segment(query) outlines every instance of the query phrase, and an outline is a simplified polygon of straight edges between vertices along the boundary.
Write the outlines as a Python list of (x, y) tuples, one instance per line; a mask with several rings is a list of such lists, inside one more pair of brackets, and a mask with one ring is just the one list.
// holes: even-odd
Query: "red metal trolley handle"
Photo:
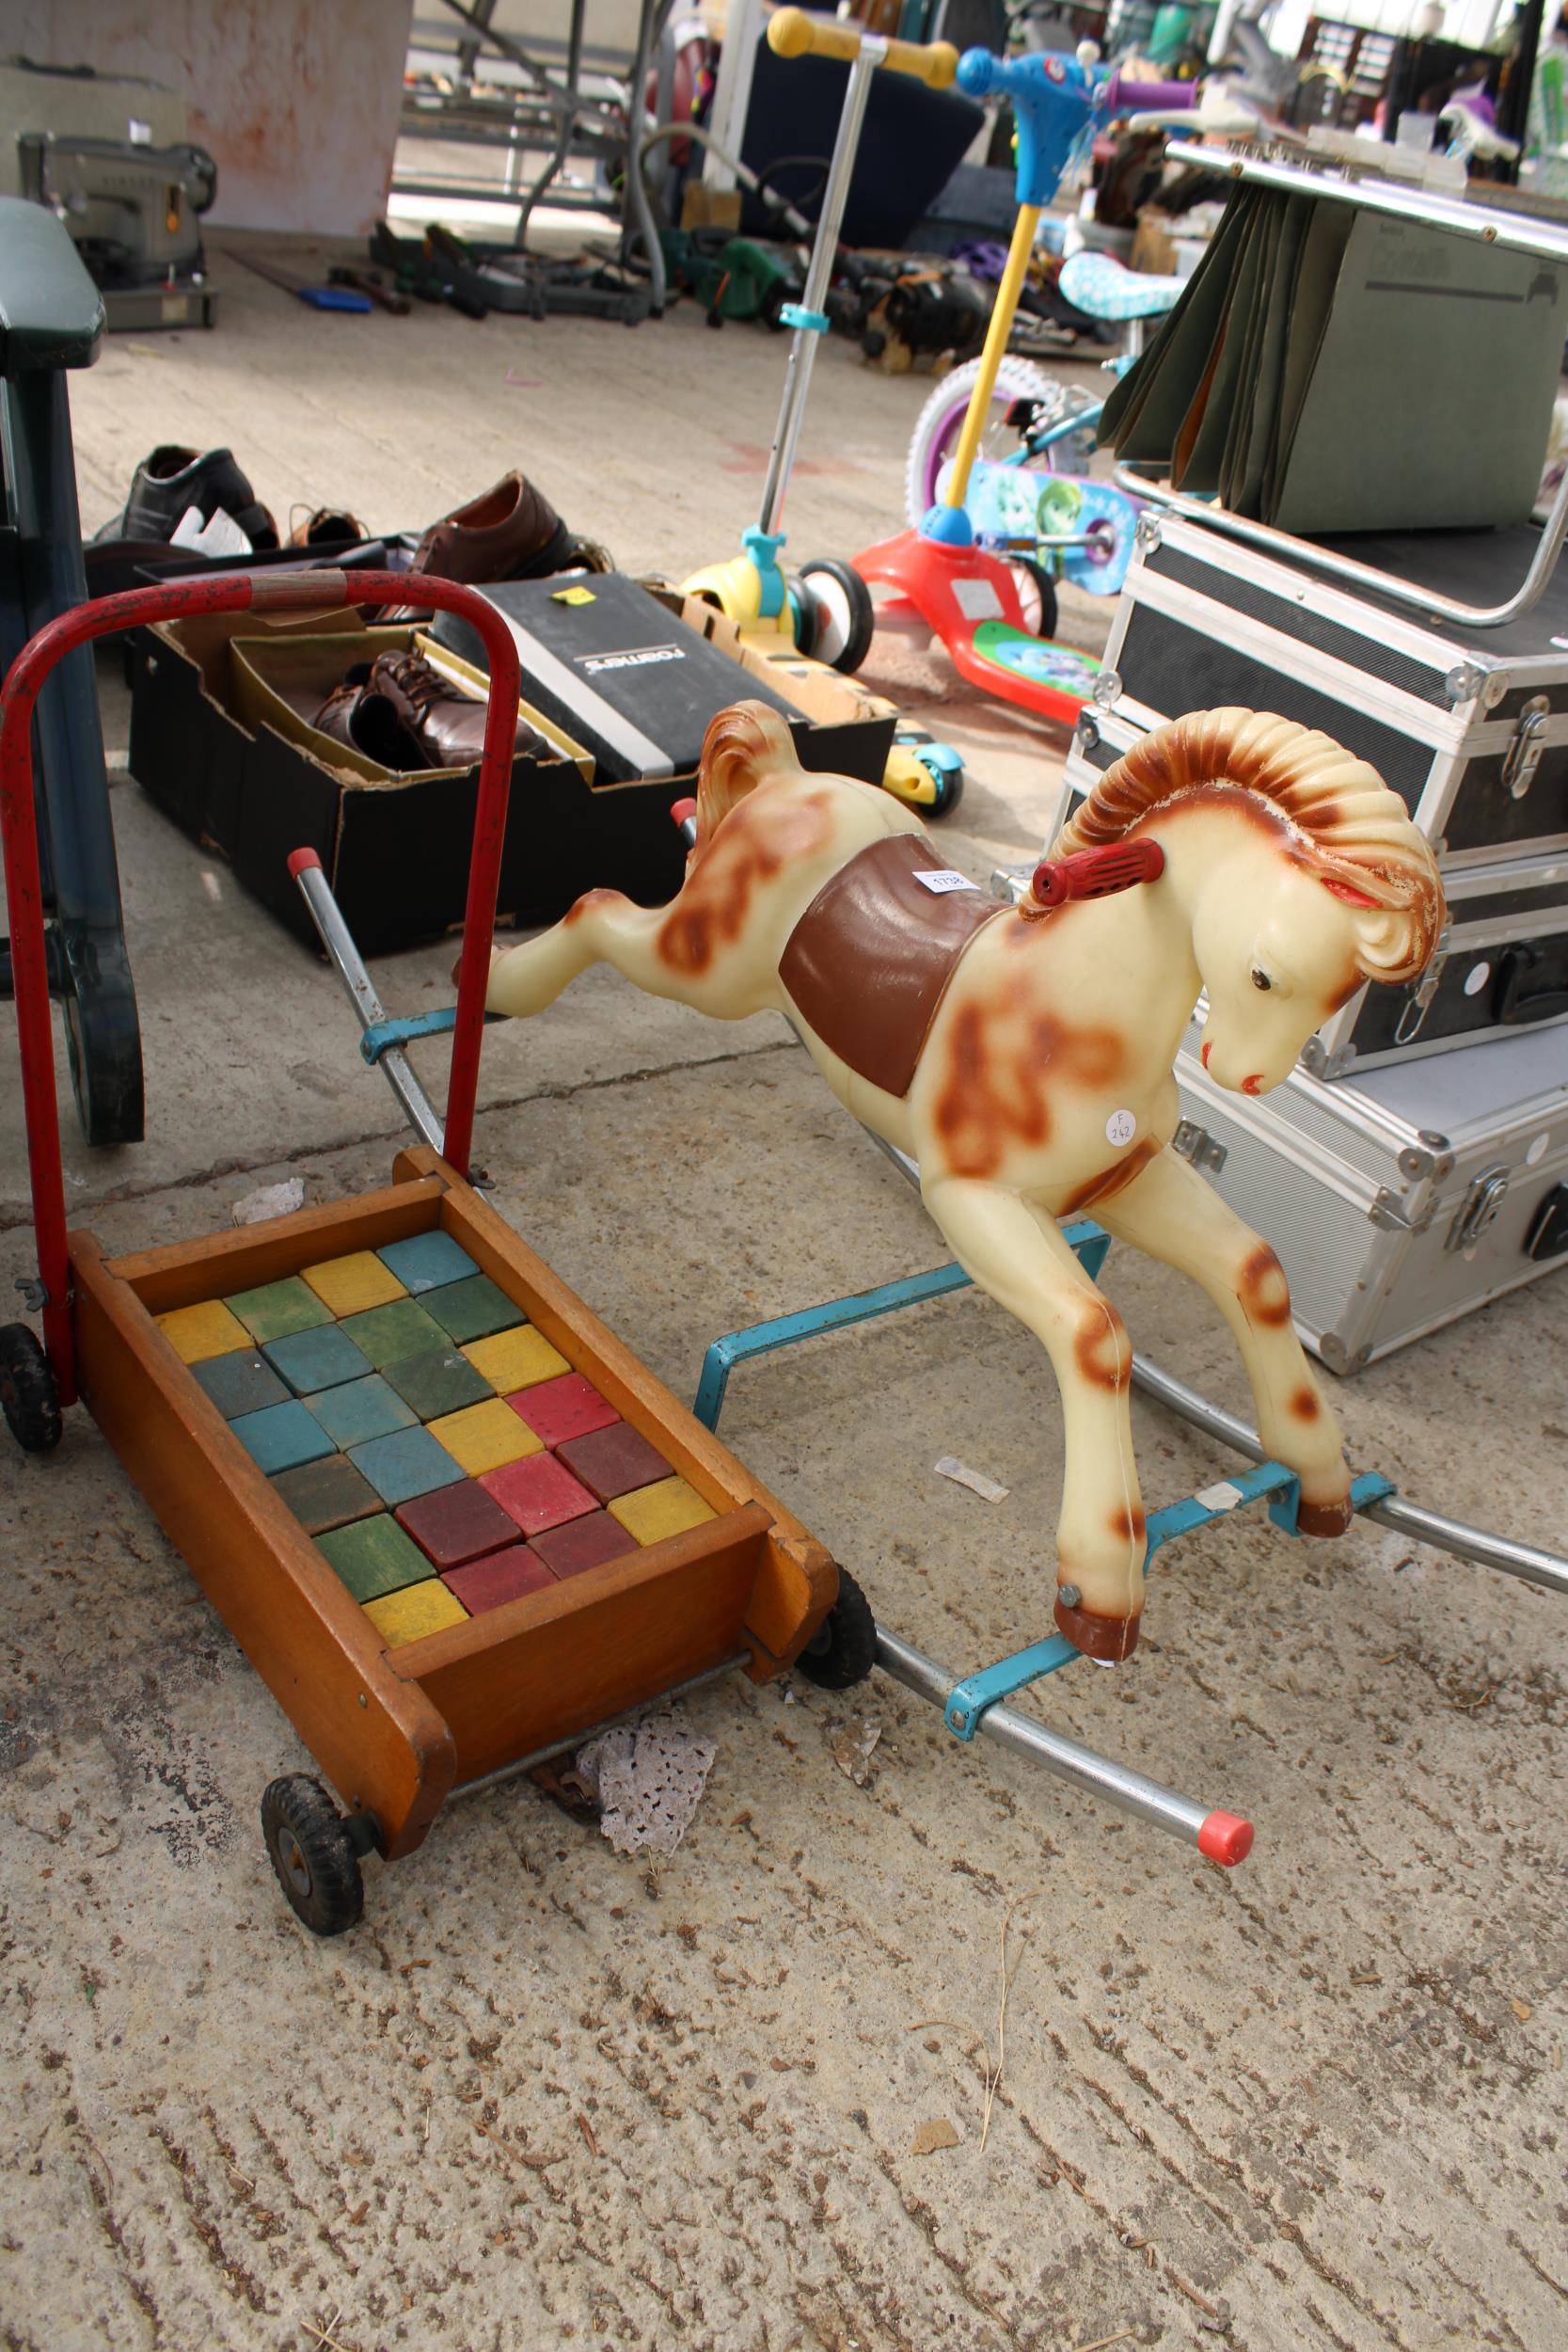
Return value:
[[(44, 1343), (63, 1405), (76, 1400), (63, 1174), (55, 1077), (32, 756), (32, 716), (40, 686), (63, 657), (91, 639), (164, 620), (207, 614), (406, 603), (409, 576), (325, 568), (176, 581), (92, 600), (50, 621), (19, 652), (0, 691), (0, 833), (9, 906), (10, 946), (34, 1218), (43, 1304)], [(489, 961), (515, 744), (520, 674), (515, 642), (497, 609), (468, 585), (419, 576), (420, 603), (460, 614), (477, 628), (490, 658), (490, 688), (478, 790), (445, 1127), (446, 1158), (459, 1174), (467, 1175)]]

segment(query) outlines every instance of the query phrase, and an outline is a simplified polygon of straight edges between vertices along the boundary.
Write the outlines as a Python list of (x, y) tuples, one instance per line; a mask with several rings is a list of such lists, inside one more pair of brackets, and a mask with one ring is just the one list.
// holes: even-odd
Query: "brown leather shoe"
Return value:
[[(482, 584), (506, 579), (543, 577), (567, 566), (573, 560), (574, 539), (548, 501), (520, 472), (513, 471), (486, 492), (431, 526), (420, 540), (410, 571), (470, 584)], [(383, 622), (398, 622), (427, 611), (417, 604), (381, 614)], [(411, 593), (417, 594), (417, 581), (410, 580)]]
[(406, 724), (400, 705), (370, 685), (372, 664), (359, 663), (352, 666), (317, 712), (312, 723), (317, 731), (353, 749), (392, 772), (410, 772), (441, 764), (429, 755), (420, 735)]
[[(378, 656), (370, 670), (367, 691), (388, 703), (404, 732), (415, 739), (423, 754), (420, 764), (429, 767), (465, 767), (476, 764), (482, 755), (487, 706), (457, 694), (428, 661), (415, 653), (386, 653)], [(550, 758), (556, 756), (553, 745), (520, 717), (515, 729), (515, 753), (533, 751)]]
[(292, 531), (288, 544), (293, 548), (319, 549), (335, 545), (351, 545), (365, 541), (369, 535), (359, 519), (344, 510), (324, 509), (317, 509), (302, 523)]

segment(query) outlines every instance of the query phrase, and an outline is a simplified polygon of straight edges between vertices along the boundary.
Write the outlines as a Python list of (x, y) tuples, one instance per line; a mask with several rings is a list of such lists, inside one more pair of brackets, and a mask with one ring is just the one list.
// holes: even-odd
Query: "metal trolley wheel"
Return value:
[(355, 1842), (326, 1790), (311, 1776), (295, 1773), (275, 1779), (262, 1794), (261, 1816), (264, 1843), (285, 1897), (300, 1920), (322, 1937), (341, 1933), (357, 1922), (363, 1910), (363, 1883)]

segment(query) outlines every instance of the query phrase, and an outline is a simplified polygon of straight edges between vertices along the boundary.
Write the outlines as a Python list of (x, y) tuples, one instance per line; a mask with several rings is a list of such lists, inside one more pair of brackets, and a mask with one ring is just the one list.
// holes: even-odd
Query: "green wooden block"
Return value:
[(298, 1396), (305, 1397), (369, 1375), (372, 1369), (368, 1359), (338, 1326), (330, 1324), (269, 1343), (263, 1351), (268, 1361)]
[(380, 1375), (368, 1375), (364, 1378), (314, 1394), (306, 1400), (309, 1410), (335, 1444), (344, 1450), (415, 1424), (416, 1416)]
[(383, 1376), (422, 1422), (433, 1421), (494, 1396), (489, 1384), (459, 1351), (455, 1342), (387, 1364)]
[(383, 1512), (317, 1536), (318, 1548), (355, 1597), (363, 1603), (435, 1575), (430, 1562), (388, 1513)]
[(276, 1475), (271, 1482), (280, 1500), (308, 1534), (316, 1535), (384, 1510), (381, 1500), (353, 1464), (339, 1453)]
[(290, 1278), (229, 1296), (224, 1302), (259, 1343), (263, 1343), (333, 1322), (331, 1311), (301, 1279)]
[(379, 1371), (392, 1362), (446, 1345), (447, 1336), (422, 1307), (405, 1298), (347, 1318), (340, 1327)]
[(228, 1421), (287, 1400), (289, 1392), (284, 1383), (253, 1348), (248, 1348), (191, 1364), (192, 1375)]
[(422, 1302), (426, 1311), (456, 1343), (466, 1343), (523, 1324), (528, 1319), (488, 1277), (478, 1275), (426, 1294)]

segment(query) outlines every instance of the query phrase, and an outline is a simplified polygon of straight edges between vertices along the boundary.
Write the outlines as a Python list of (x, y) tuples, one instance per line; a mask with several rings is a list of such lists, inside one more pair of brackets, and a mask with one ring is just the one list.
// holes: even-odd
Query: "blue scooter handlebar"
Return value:
[(1196, 87), (1191, 84), (1127, 82), (1097, 66), (1086, 68), (1076, 56), (1052, 52), (1006, 59), (978, 47), (963, 54), (956, 76), (958, 86), (973, 98), (1005, 94), (1013, 104), (1018, 133), (1017, 199), (1021, 205), (1048, 205), (1086, 131), (1116, 113), (1192, 105)]

